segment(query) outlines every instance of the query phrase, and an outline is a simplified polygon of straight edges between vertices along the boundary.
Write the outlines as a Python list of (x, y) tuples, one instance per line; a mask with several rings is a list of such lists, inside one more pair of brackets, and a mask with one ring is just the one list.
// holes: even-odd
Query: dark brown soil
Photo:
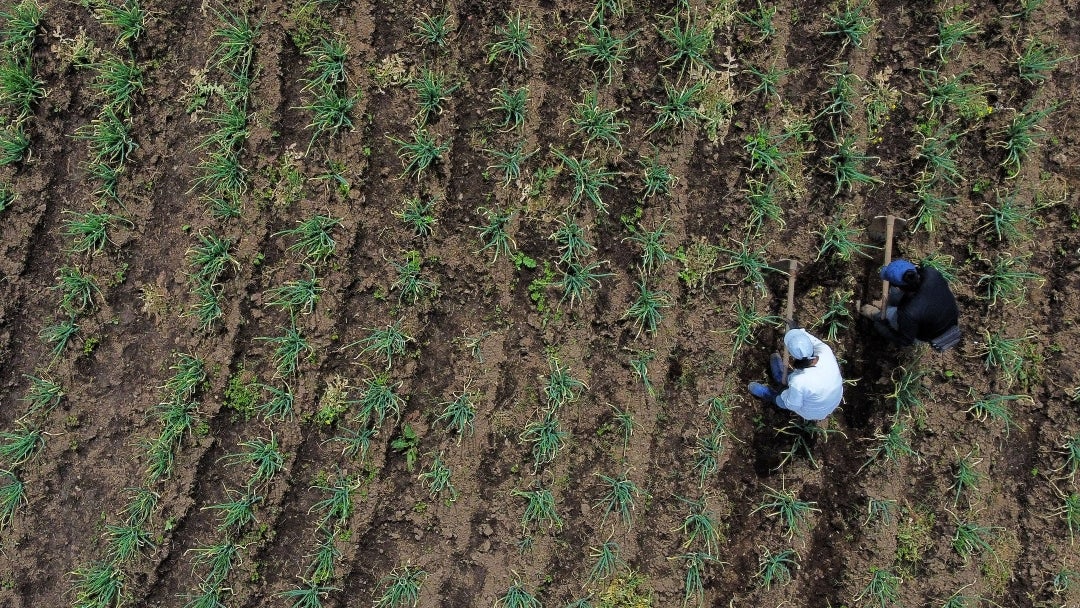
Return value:
[[(73, 253), (65, 231), (71, 213), (98, 209), (97, 183), (86, 173), (91, 148), (78, 134), (101, 110), (93, 70), (68, 60), (76, 38), (92, 41), (98, 57), (128, 54), (87, 2), (46, 2), (32, 63), (48, 92), (28, 120), (31, 154), (0, 172), (19, 196), (0, 216), (0, 430), (11, 433), (30, 425), (44, 432), (44, 448), (23, 463), (0, 462), (5, 481), (22, 480), (26, 499), (0, 529), (0, 605), (16, 608), (80, 605), (78, 571), (111, 558), (109, 527), (121, 524), (133, 488), (148, 487), (161, 497), (146, 529), (152, 543), (121, 566), (126, 606), (184, 606), (208, 575), (195, 550), (225, 539), (217, 506), (242, 491), (252, 471), (225, 458), (256, 438), (276, 438), (286, 459), (283, 471), (257, 486), (256, 521), (234, 532), (241, 557), (222, 586), (229, 607), (291, 606), (325, 530), (319, 524), (320, 485), (355, 479), (354, 510), (335, 531), (338, 556), (322, 605), (367, 606), (383, 593), (382, 578), (406, 564), (425, 570), (419, 606), (490, 606), (518, 582), (550, 607), (591, 595), (594, 607), (608, 582), (588, 582), (596, 547), (611, 539), (659, 606), (683, 605), (686, 555), (704, 549), (679, 531), (694, 501), (703, 498), (723, 534), (703, 573), (703, 606), (871, 606), (867, 587), (878, 568), (903, 576), (895, 606), (939, 606), (956, 593), (1005, 606), (1080, 606), (1080, 575), (1063, 591), (1054, 578), (1080, 569), (1080, 557), (1062, 509), (1079, 490), (1061, 448), (1080, 433), (1080, 158), (1077, 1), (1048, 0), (1025, 21), (1015, 1), (956, 5), (980, 27), (942, 61), (931, 53), (950, 3), (870, 1), (863, 11), (875, 20), (860, 49), (828, 34), (838, 3), (780, 0), (768, 39), (729, 11), (758, 9), (758, 2), (690, 2), (690, 11), (717, 24), (707, 60), (732, 86), (733, 115), (714, 140), (699, 123), (648, 132), (668, 83), (683, 87), (702, 80), (702, 71), (661, 65), (672, 50), (661, 34), (673, 3), (637, 1), (606, 22), (636, 43), (611, 83), (596, 81), (587, 59), (567, 56), (586, 35), (587, 2), (322, 2), (305, 18), (299, 2), (232, 3), (260, 23), (243, 162), (249, 171), (240, 217), (217, 220), (202, 201), (198, 180), (220, 95), (192, 106), (198, 82), (221, 83), (227, 75), (211, 66), (220, 14), (197, 3), (148, 1), (151, 19), (129, 51), (146, 74), (132, 114), (133, 153), (105, 210), (125, 218), (98, 254)], [(923, 128), (957, 133), (955, 198), (932, 233), (921, 227), (899, 233), (894, 256), (951, 256), (965, 340), (946, 354), (891, 348), (855, 319), (832, 342), (849, 383), (844, 403), (806, 453), (783, 459), (794, 440), (791, 417), (744, 394), (747, 382), (763, 380), (781, 331), (769, 325), (732, 356), (736, 304), (782, 315), (786, 279), (771, 274), (762, 291), (733, 270), (718, 270), (692, 288), (673, 259), (649, 276), (649, 286), (670, 296), (656, 333), (642, 332), (624, 314), (637, 296), (641, 257), (630, 228), (667, 226), (670, 253), (703, 244), (803, 262), (796, 284), (796, 318), (813, 328), (838, 290), (853, 290), (852, 302), (877, 298), (879, 258), (818, 256), (826, 225), (847, 219), (863, 243), (874, 215), (915, 216)], [(296, 326), (315, 350), (294, 376), (276, 379), (271, 342), (289, 327), (290, 315), (269, 304), (268, 290), (309, 276), (287, 230), (317, 214), (338, 218), (335, 254), (313, 268), (325, 290), (313, 313), (296, 316)], [(296, 33), (319, 22), (348, 41), (348, 92), (361, 92), (350, 130), (312, 141), (308, 65)], [(762, 124), (775, 136), (799, 117), (811, 126), (800, 142), (787, 141), (793, 185), (780, 193), (784, 221), (747, 236), (750, 166), (745, 142)], [(182, 441), (171, 476), (147, 485), (147, 444), (162, 432), (156, 412), (180, 352), (202, 358), (209, 375), (196, 394), (198, 423)], [(345, 380), (354, 399), (368, 379), (385, 372), (407, 404), (378, 430), (365, 461), (341, 452), (355, 409), (326, 425), (317, 414), (328, 387)], [(420, 179), (404, 175), (394, 139), (409, 139), (418, 101), (403, 79), (383, 79), (393, 58), (413, 77), (426, 66), (460, 84), (427, 127), (449, 149)], [(841, 63), (857, 76), (853, 116), (840, 127), (871, 160), (862, 167), (881, 182), (833, 192), (834, 128), (822, 111)], [(223, 316), (204, 332), (193, 318), (190, 250), (210, 233), (230, 239), (238, 265), (220, 276)], [(542, 415), (550, 360), (557, 360), (588, 387), (557, 411), (567, 441), (552, 462), (538, 466), (521, 434)], [(94, 275), (102, 292), (70, 345), (54, 360), (38, 332), (62, 319), (56, 278), (66, 265)], [(564, 212), (581, 225), (605, 276), (574, 306), (562, 298), (555, 231)], [(950, 106), (933, 118), (925, 102), (929, 68), (985, 86), (988, 115), (967, 118)], [(584, 143), (568, 118), (594, 85), (601, 103), (628, 123), (619, 149)], [(1014, 178), (1004, 168), (1003, 132), (1018, 111), (1060, 103)], [(228, 387), (253, 382), (292, 388), (296, 416), (267, 420), (237, 410)], [(596, 158), (616, 174), (601, 192), (608, 211), (571, 201), (573, 181), (554, 153)], [(734, 405), (719, 470), (700, 482), (693, 464), (714, 396)], [(1013, 255), (1036, 275), (1016, 302), (988, 303), (984, 276), (1000, 255)], [(523, 67), (487, 55), (510, 10), (531, 22), (534, 52)], [(815, 505), (809, 529), (790, 538), (763, 503), (767, 492), (782, 488)], [(1015, 59), (1034, 35), (1065, 57), (1042, 84), (1020, 79)], [(1000, 242), (986, 226), (989, 210), (1011, 194), (1032, 212), (1021, 236)], [(1022, 379), (1009, 383), (1001, 368), (984, 363), (989, 337), (1027, 338)], [(413, 340), (389, 370), (357, 341), (396, 321)], [(416, 251), (438, 292), (410, 303), (393, 286), (407, 251)], [(479, 239), (484, 208), (510, 211), (514, 255), (493, 256)], [(639, 488), (631, 526), (603, 513), (604, 479), (625, 476)], [(500, 129), (492, 89), (526, 86), (530, 95), (523, 129)], [(521, 526), (525, 501), (514, 491), (551, 490), (562, 526)], [(756, 577), (762, 552), (797, 551), (793, 581), (764, 590)], [(477, 397), (475, 431), (458, 439), (436, 417), (463, 391)], [(417, 238), (396, 214), (410, 196), (436, 197), (433, 235)], [(897, 97), (881, 132), (869, 134), (865, 96), (880, 74)], [(412, 40), (415, 17), (450, 13), (455, 30), (442, 50)], [(678, 179), (667, 196), (642, 197), (641, 161), (655, 153)], [(66, 396), (46, 417), (27, 411), (31, 376), (58, 382)], [(904, 370), (923, 372), (922, 408), (895, 414), (895, 382)], [(503, 185), (488, 149), (507, 150), (519, 142), (530, 152), (519, 179)], [(432, 496), (419, 476), (438, 454), (450, 469), (458, 497)], [(1014, 427), (970, 413), (975, 400), (994, 394), (1025, 396), (1009, 403)], [(868, 462), (894, 424), (906, 424), (913, 455)], [(989, 548), (964, 559), (952, 546), (960, 522), (985, 527)], [(955, 501), (955, 463), (970, 453), (979, 486)], [(788, 70), (771, 96), (761, 94), (750, 68)], [(418, 435), (415, 471), (393, 443), (408, 428)], [(650, 350), (648, 393), (629, 361)], [(870, 500), (893, 501), (891, 520), (868, 519)], [(624, 450), (615, 411), (631, 412), (635, 426)], [(340, 162), (347, 192), (321, 176)], [(560, 169), (541, 192), (529, 191), (545, 169)]]

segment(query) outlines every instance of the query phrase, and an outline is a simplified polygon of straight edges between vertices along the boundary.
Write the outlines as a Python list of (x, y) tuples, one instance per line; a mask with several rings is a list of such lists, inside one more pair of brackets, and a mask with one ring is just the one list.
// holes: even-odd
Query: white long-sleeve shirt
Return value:
[(843, 396), (843, 381), (835, 355), (828, 345), (803, 330), (799, 329), (794, 331), (804, 331), (814, 345), (814, 354), (818, 359), (817, 364), (804, 369), (791, 371), (788, 375), (788, 387), (776, 399), (776, 404), (780, 407), (794, 412), (806, 420), (817, 421), (825, 418), (837, 408)]

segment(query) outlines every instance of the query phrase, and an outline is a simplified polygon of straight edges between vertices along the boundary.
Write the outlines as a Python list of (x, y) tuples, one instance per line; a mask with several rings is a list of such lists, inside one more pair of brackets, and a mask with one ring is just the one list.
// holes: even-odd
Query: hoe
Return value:
[[(891, 261), (894, 235), (897, 230), (901, 231), (906, 227), (908, 220), (890, 214), (890, 215), (874, 217), (869, 226), (867, 232), (873, 239), (884, 242), (884, 258), (883, 267), (888, 265)], [(882, 279), (882, 290), (880, 318), (884, 320), (889, 286), (888, 281)]]

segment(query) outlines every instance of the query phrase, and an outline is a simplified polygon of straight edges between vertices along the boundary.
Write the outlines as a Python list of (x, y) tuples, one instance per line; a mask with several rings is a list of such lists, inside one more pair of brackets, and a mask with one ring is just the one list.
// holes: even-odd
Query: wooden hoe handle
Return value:
[[(885, 233), (884, 258), (884, 266), (888, 266), (891, 262), (892, 254), (892, 244), (894, 232), (894, 222), (895, 216), (889, 214), (886, 218)], [(882, 294), (880, 310), (880, 319), (884, 320), (886, 317), (886, 313), (889, 285), (889, 281), (882, 279)]]
[[(792, 259), (789, 264), (789, 273), (787, 289), (787, 295), (785, 316), (785, 320), (789, 325), (793, 323), (794, 297), (795, 280), (798, 264), (796, 260)], [(783, 362), (782, 383), (786, 386), (790, 356), (785, 346), (783, 350)]]

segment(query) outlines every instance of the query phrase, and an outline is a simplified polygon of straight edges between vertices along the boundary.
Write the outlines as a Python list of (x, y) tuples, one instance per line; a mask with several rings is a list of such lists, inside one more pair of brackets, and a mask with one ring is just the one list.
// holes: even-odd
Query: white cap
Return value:
[(814, 357), (814, 346), (805, 330), (799, 329), (794, 329), (788, 331), (785, 335), (784, 342), (787, 350), (791, 357), (795, 359), (806, 359)]

